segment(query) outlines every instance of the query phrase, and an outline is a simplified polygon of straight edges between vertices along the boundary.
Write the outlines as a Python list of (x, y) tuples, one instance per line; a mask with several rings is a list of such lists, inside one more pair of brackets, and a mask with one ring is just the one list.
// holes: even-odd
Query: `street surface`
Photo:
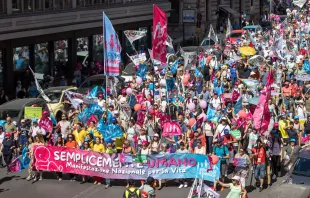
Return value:
[[(113, 186), (108, 189), (105, 189), (105, 185), (95, 185), (91, 183), (81, 184), (77, 181), (71, 183), (65, 175), (63, 181), (58, 181), (53, 173), (43, 173), (43, 180), (35, 182), (25, 180), (28, 174), (26, 170), (21, 173), (16, 173), (7, 175), (5, 168), (0, 168), (0, 198), (34, 198), (38, 197), (43, 198), (105, 198), (121, 198), (125, 189), (125, 181), (117, 181), (117, 185), (113, 180), (112, 183)], [(156, 191), (157, 198), (186, 198), (191, 187), (180, 189), (178, 189), (178, 184), (171, 182), (169, 186), (164, 188), (160, 191)], [(261, 192), (258, 192), (258, 189), (253, 189), (253, 187), (247, 187), (249, 194), (249, 198), (267, 197), (268, 193), (272, 189), (279, 185), (281, 179), (277, 180), (270, 189), (265, 189)], [(226, 197), (229, 191), (227, 188), (222, 192), (220, 192), (222, 198)], [(250, 178), (248, 178), (247, 185), (250, 183)], [(137, 182), (137, 186), (139, 186), (141, 182)], [(252, 182), (254, 185), (254, 180)]]

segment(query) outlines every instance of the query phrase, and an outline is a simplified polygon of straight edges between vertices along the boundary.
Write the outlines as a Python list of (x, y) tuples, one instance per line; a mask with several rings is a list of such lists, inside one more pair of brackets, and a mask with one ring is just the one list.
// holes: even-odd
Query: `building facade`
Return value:
[(68, 85), (72, 81), (76, 68), (82, 68), (82, 75), (89, 75), (96, 68), (97, 64), (102, 64), (102, 31), (103, 33), (102, 23), (103, 11), (111, 20), (119, 36), (123, 49), (127, 49), (131, 47), (125, 38), (123, 31), (129, 29), (136, 30), (141, 29), (149, 31), (147, 37), (139, 41), (139, 46), (143, 46), (146, 49), (151, 47), (151, 33), (153, 13), (153, 4), (156, 4), (166, 12), (168, 17), (170, 16), (171, 3), (167, 0), (0, 0), (0, 86), (4, 87), (5, 91), (13, 97), (17, 81), (20, 81), (24, 87), (29, 86), (29, 65), (33, 69), (39, 78), (43, 78), (43, 74), (54, 76), (55, 80), (60, 79), (63, 75), (68, 81)]
[[(194, 37), (197, 37), (197, 33), (200, 37), (200, 40), (207, 35), (211, 24), (217, 33), (222, 25), (227, 27), (227, 19), (229, 18), (232, 24), (241, 24), (241, 15), (246, 13), (246, 19), (251, 23), (258, 24), (261, 16), (265, 10), (269, 11), (269, 7), (266, 5), (265, 0), (170, 0), (172, 9), (171, 15), (171, 19), (173, 19), (169, 25), (169, 28), (171, 36), (176, 39), (182, 36), (183, 25), (184, 27), (185, 39), (190, 39)], [(183, 23), (183, 10), (188, 10), (193, 9), (195, 13), (196, 22), (188, 23)], [(197, 32), (197, 16), (198, 13), (201, 13), (202, 17), (200, 31)], [(174, 17), (176, 14), (178, 18)], [(177, 12), (179, 13), (172, 13)]]

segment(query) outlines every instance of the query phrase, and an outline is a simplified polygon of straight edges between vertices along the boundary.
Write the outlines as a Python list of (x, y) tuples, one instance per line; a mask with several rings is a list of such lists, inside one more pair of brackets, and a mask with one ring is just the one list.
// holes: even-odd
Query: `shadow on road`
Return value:
[(11, 180), (15, 178), (21, 178), (18, 176), (5, 176), (7, 177), (2, 177), (4, 178), (0, 179), (0, 186), (3, 182), (4, 183)]
[(0, 193), (10, 190), (8, 189), (0, 189)]

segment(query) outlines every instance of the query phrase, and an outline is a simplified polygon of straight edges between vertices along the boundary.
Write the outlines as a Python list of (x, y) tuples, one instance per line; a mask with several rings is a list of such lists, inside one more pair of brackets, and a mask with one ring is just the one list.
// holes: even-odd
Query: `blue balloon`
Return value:
[(245, 14), (242, 16), (246, 17), (248, 15)]
[(149, 84), (149, 89), (152, 90), (154, 90), (154, 84), (152, 83)]

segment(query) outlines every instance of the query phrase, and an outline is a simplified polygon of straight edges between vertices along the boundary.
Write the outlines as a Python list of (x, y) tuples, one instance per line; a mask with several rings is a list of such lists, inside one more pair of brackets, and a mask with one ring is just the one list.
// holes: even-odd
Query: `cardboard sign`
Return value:
[(24, 112), (24, 118), (33, 119), (33, 118), (36, 119), (40, 119), (42, 116), (42, 107), (25, 107)]

